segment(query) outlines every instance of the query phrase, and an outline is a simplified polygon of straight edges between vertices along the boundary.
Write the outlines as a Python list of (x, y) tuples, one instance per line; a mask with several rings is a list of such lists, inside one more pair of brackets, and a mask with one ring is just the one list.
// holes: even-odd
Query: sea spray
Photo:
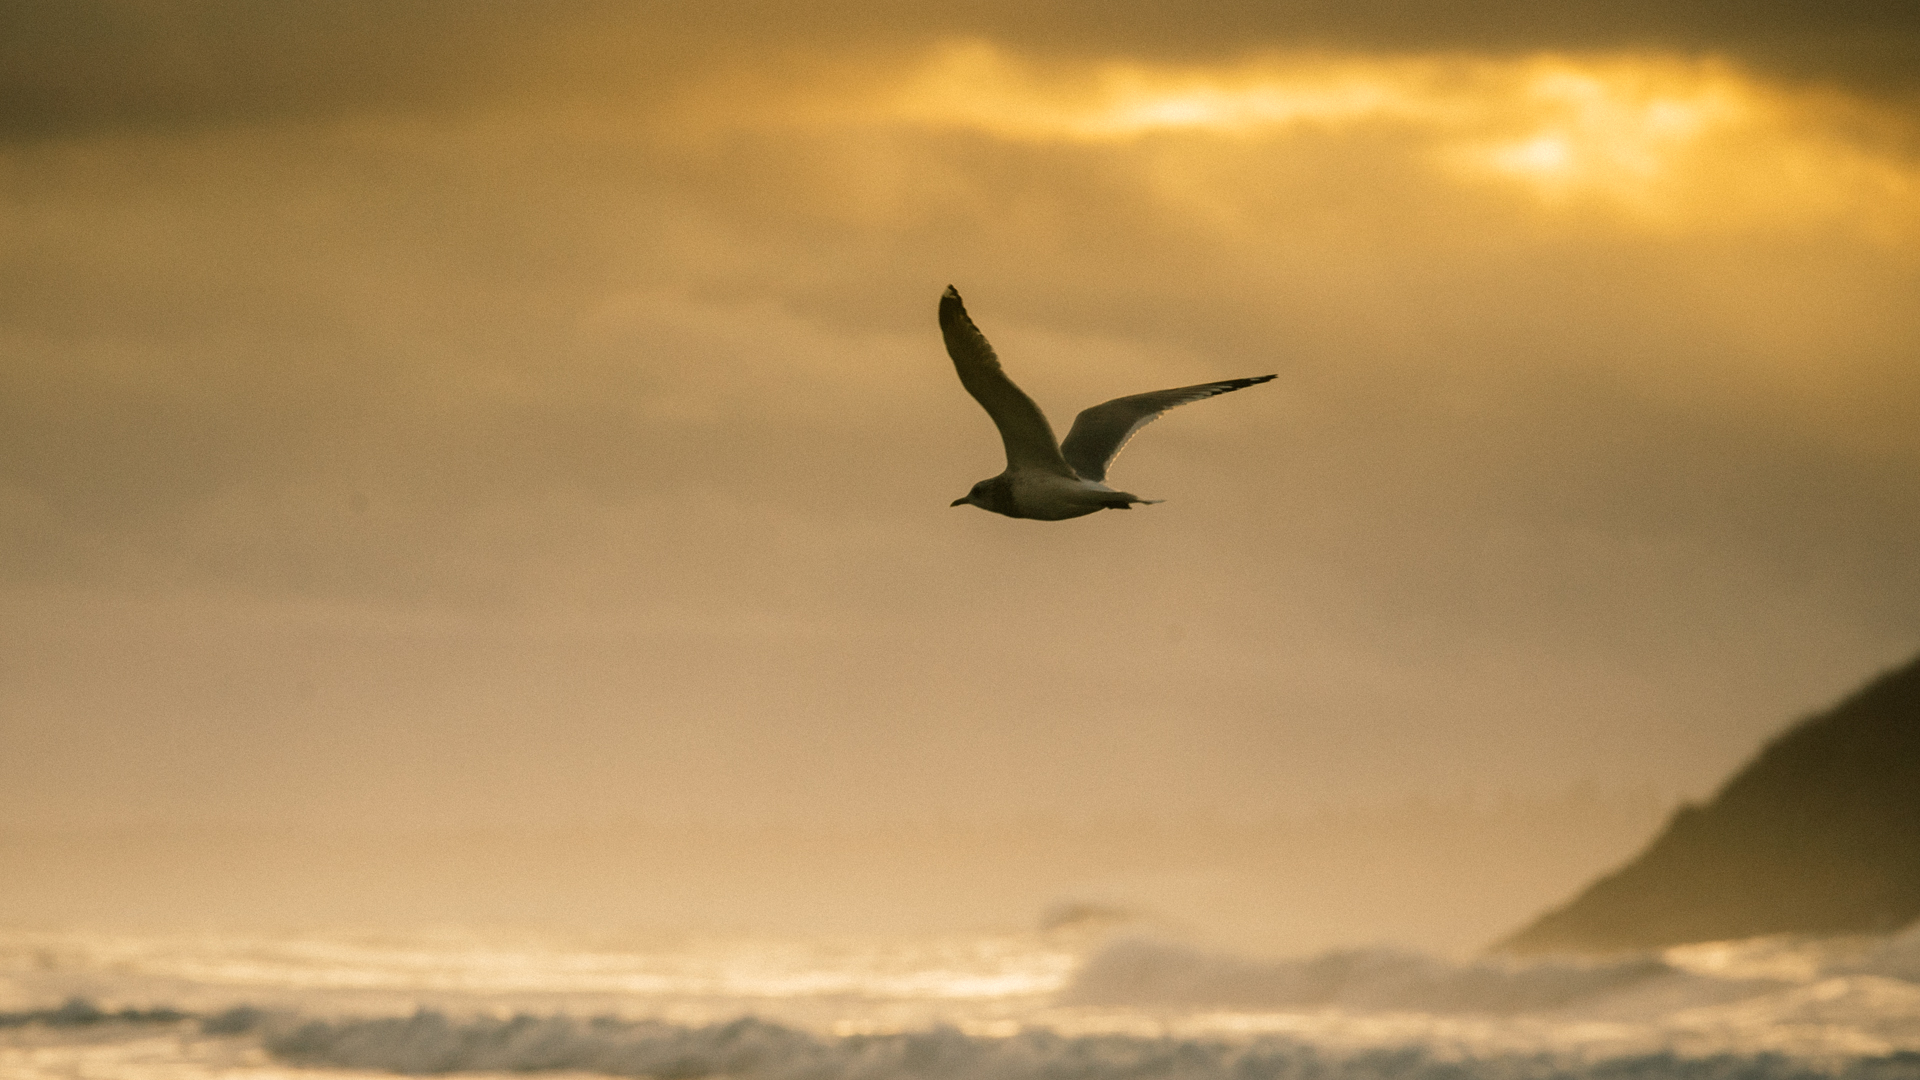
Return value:
[(823, 1038), (751, 1018), (695, 1027), (608, 1018), (581, 1020), (560, 1016), (456, 1019), (426, 1010), (404, 1018), (310, 1022), (268, 1041), (270, 1051), (291, 1065), (381, 1070), (406, 1074), (563, 1071), (675, 1080), (726, 1077), (736, 1080), (1377, 1080), (1920, 1080), (1920, 1054), (1909, 1053), (1816, 1062), (1775, 1054), (1687, 1057), (1666, 1052), (1587, 1061), (1564, 1055), (1447, 1056), (1421, 1047), (1379, 1048), (1339, 1054), (1285, 1038), (1203, 1039), (1115, 1035), (1069, 1036), (1046, 1030), (1025, 1030), (1004, 1038), (971, 1035), (952, 1029)]

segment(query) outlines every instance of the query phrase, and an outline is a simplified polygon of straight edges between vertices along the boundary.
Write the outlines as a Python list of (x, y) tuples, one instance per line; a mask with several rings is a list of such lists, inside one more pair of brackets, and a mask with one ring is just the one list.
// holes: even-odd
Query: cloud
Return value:
[(1829, 82), (1912, 104), (1920, 28), (1899, 3), (1670, 5), (1628, 0), (1589, 0), (1545, 6), (1514, 0), (1419, 6), (1398, 2), (1276, 5), (1239, 0), (1175, 9), (1149, 3), (932, 3), (925, 0), (792, 7), (758, 0), (722, 4), (656, 3), (641, 9), (599, 0), (517, 0), (476, 9), (435, 0), (377, 3), (349, 0), (292, 9), (262, 0), (79, 0), (23, 0), (0, 17), (0, 131), (15, 139), (107, 128), (166, 129), (377, 113), (456, 114), (503, 101), (615, 96), (657, 100), (717, 69), (761, 71), (820, 54), (862, 64), (945, 40), (976, 38), (1040, 56), (1213, 64), (1268, 50), (1514, 56), (1538, 52), (1634, 51), (1721, 57), (1786, 78)]
[(1122, 141), (1184, 132), (1244, 140), (1275, 139), (1301, 131), (1387, 131), (1423, 145), (1434, 159), (1470, 177), (1499, 178), (1524, 185), (1549, 203), (1596, 200), (1633, 212), (1642, 222), (1686, 229), (1839, 216), (1894, 243), (1910, 239), (1920, 201), (1920, 173), (1901, 148), (1898, 120), (1867, 108), (1767, 85), (1717, 62), (1642, 55), (1583, 57), (1540, 55), (1500, 60), (1482, 57), (1270, 55), (1223, 65), (1177, 67), (1121, 61), (1075, 64), (1022, 63), (984, 40), (943, 46), (893, 101), (896, 118), (937, 127), (965, 127), (1005, 138), (1041, 141)]
[[(166, 60), (88, 75), (91, 53), (18, 78), (93, 88), (23, 119), (0, 155), (0, 580), (13, 639), (41, 644), (33, 681), (5, 699), (52, 741), (13, 764), (41, 808), (147, 798), (240, 813), (266, 790), (216, 779), (270, 758), (281, 776), (300, 771), (270, 733), (299, 732), (324, 773), (300, 811), (409, 812), (408, 762), (429, 760), (418, 801), (477, 804), (460, 790), (461, 761), (514, 791), (499, 813), (744, 799), (761, 808), (1255, 803), (1449, 784), (1459, 775), (1559, 783), (1587, 769), (1689, 789), (1706, 787), (1773, 726), (1920, 641), (1912, 165), (1899, 109), (1693, 55), (1234, 51), (1192, 26), (1159, 49), (1119, 46), (1155, 15), (1086, 38), (1073, 52), (1020, 42), (1066, 32), (1073, 14), (984, 12), (1028, 29), (963, 39), (953, 17), (905, 31), (835, 22), (782, 43), (783, 15), (676, 55), (705, 18), (668, 8), (646, 45), (591, 5), (502, 8), (411, 73), (369, 71), (328, 82), (261, 44), (409, 56), (433, 7), (303, 9), (270, 26), (263, 7), (139, 7), (192, 15), (212, 65)], [(1128, 488), (1169, 502), (1047, 531), (949, 509), (946, 502), (1001, 466), (987, 419), (953, 383), (931, 307), (949, 282), (963, 291), (1012, 371), (1060, 422), (1112, 394), (1279, 370), (1281, 379), (1159, 423), (1116, 466)], [(151, 735), (198, 731), (173, 768), (150, 765)], [(529, 739), (566, 734), (536, 774), (519, 772)], [(672, 773), (653, 794), (623, 782), (620, 762)]]

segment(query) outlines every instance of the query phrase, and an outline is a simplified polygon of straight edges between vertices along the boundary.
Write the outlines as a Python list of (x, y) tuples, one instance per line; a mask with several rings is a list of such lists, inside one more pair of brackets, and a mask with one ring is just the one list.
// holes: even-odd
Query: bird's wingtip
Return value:
[(949, 285), (942, 295), (938, 306), (942, 326), (965, 324), (970, 325), (971, 321), (967, 316), (964, 304), (958, 292), (953, 286)]

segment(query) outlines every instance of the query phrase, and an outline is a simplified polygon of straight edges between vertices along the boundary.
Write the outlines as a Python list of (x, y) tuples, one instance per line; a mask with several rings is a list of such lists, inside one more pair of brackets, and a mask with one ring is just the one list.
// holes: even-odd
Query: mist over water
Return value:
[(1047, 931), (896, 936), (686, 937), (597, 943), (476, 933), (180, 935), (70, 932), (9, 933), (0, 938), (0, 975), (16, 1008), (0, 1015), (0, 1060), (12, 1076), (140, 1077), (159, 1067), (181, 1077), (216, 1078), (289, 1067), (329, 1073), (578, 1072), (627, 1076), (854, 1077), (914, 1075), (972, 1077), (1341, 1076), (1912, 1076), (1920, 1066), (1920, 936), (1811, 942), (1780, 940), (1688, 947), (1604, 961), (1449, 961), (1393, 949), (1346, 950), (1286, 961), (1233, 957), (1172, 943), (1138, 927), (1065, 923)]
[[(783, 1080), (920, 1076), (975, 1080), (1392, 1077), (1408, 1080), (1851, 1077), (1908, 1080), (1920, 1070), (1920, 929), (1893, 936), (1711, 943), (1596, 959), (1488, 957), (1477, 949), (1643, 839), (1659, 804), (1587, 793), (1556, 801), (1414, 805), (1363, 817), (1268, 823), (939, 825), (874, 830), (717, 826), (426, 839), (176, 832), (141, 865), (134, 834), (67, 836), (0, 848), (39, 890), (10, 890), (0, 941), (0, 1070), (20, 1080), (243, 1080), (263, 1076), (555, 1073)], [(1551, 843), (1574, 844), (1557, 874), (1543, 853)], [(1468, 902), (1506, 888), (1510, 907)]]
[(1027, 928), (1078, 910), (1141, 918), (1198, 942), (1265, 955), (1294, 955), (1343, 946), (1384, 943), (1453, 955), (1475, 952), (1583, 884), (1596, 867), (1621, 862), (1642, 845), (1670, 807), (1654, 791), (1578, 788), (1548, 795), (1458, 795), (1301, 815), (1015, 816), (971, 819), (690, 821), (584, 826), (351, 829), (171, 826), (0, 831), (0, 858), (16, 875), (0, 896), (0, 925), (271, 930), (305, 926), (384, 928), (405, 932), (432, 925), (513, 927), (567, 933), (908, 933)]
[[(426, 837), (175, 831), (143, 853), (159, 834), (74, 832), (0, 847), (27, 887), (8, 888), (0, 933), (0, 1069), (19, 1080), (246, 1080), (251, 1077), (461, 1073), (774, 1078), (1291, 1078), (1864, 1077), (1908, 1079), (1920, 1052), (1920, 930), (1893, 937), (1732, 942), (1589, 960), (1489, 958), (1476, 950), (1584, 879), (1587, 865), (1624, 858), (1660, 817), (1658, 800), (1576, 793), (1562, 800), (1417, 804), (1367, 815), (1273, 822), (928, 824), (889, 830), (718, 826)], [(1506, 890), (1508, 908), (1468, 900)]]

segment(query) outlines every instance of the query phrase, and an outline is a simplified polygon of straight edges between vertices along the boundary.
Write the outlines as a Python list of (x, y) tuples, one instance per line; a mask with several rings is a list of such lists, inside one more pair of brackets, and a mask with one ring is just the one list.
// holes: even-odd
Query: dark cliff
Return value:
[(1705, 806), (1683, 806), (1643, 854), (1494, 947), (1512, 953), (1603, 952), (1780, 933), (1817, 935), (1891, 930), (1920, 918), (1920, 658), (1875, 680), (1828, 711), (1804, 720), (1773, 740)]

